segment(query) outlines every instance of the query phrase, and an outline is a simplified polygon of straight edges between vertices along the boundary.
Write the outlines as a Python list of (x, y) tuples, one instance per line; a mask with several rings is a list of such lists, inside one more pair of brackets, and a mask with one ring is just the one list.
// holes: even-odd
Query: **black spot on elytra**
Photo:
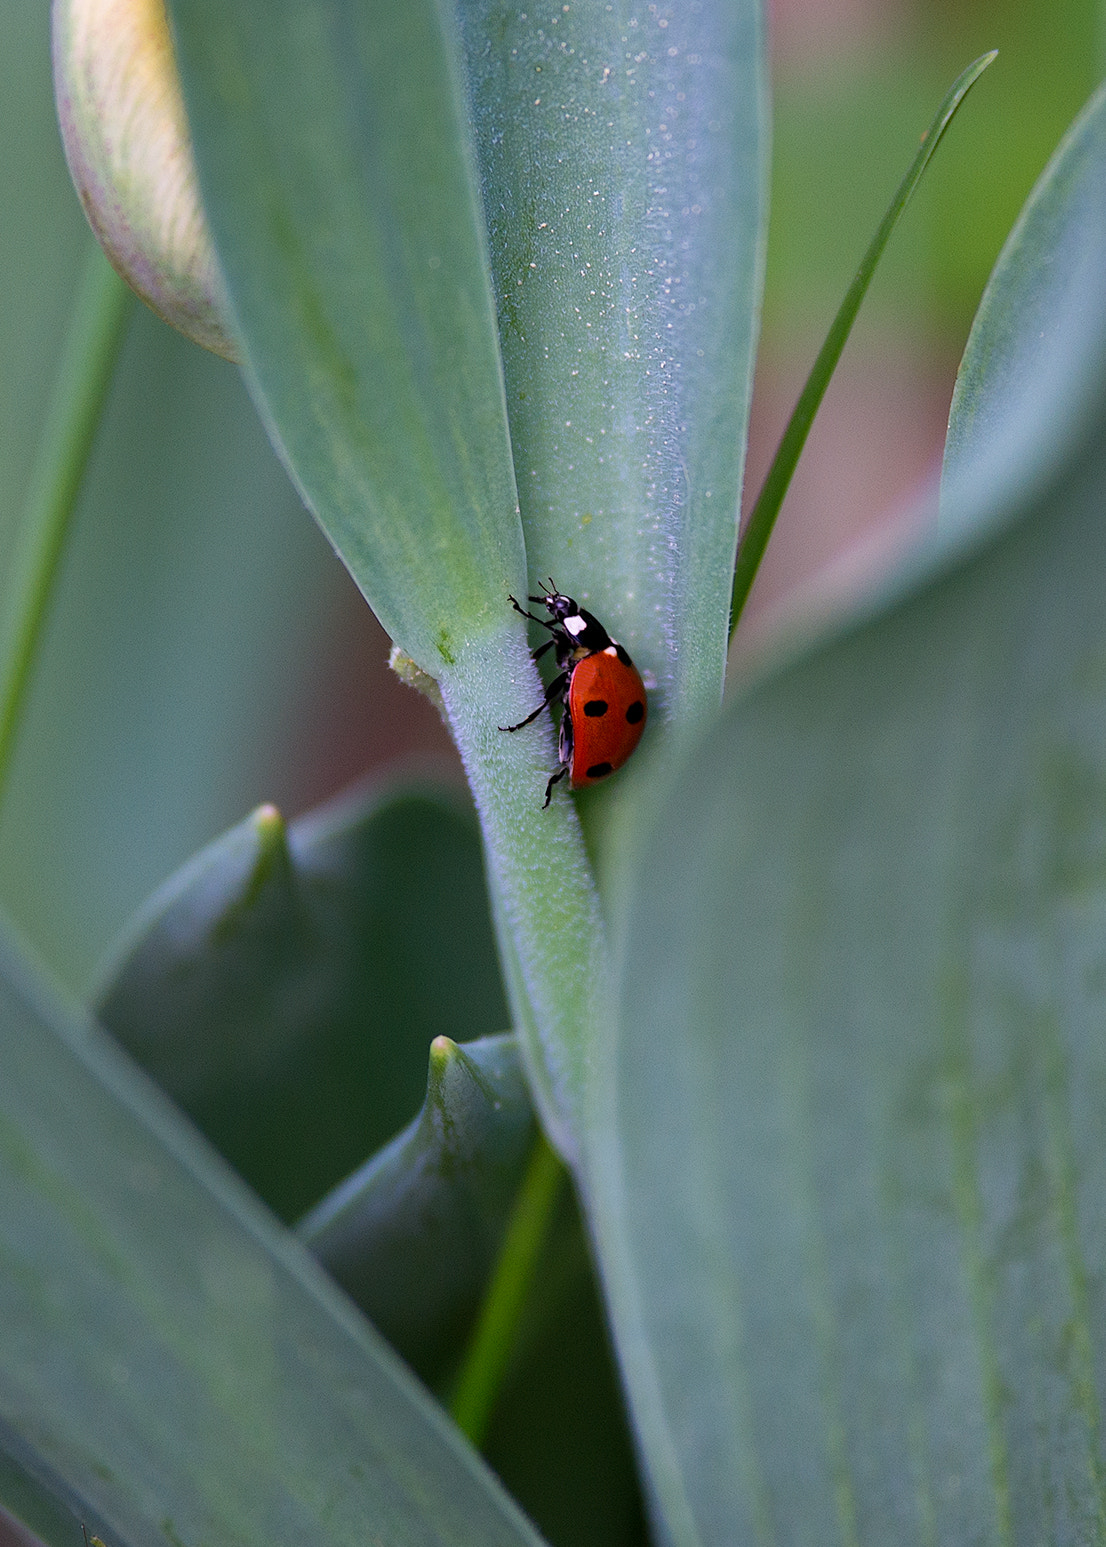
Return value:
[(593, 699), (585, 703), (584, 708), (584, 713), (586, 717), (595, 718), (599, 718), (605, 715), (608, 710), (608, 703), (600, 699)]
[(607, 762), (603, 762), (591, 766), (586, 771), (586, 777), (589, 779), (600, 779), (605, 777), (612, 773), (613, 769), (611, 763)]
[(641, 722), (644, 717), (645, 709), (643, 702), (639, 699), (629, 705), (625, 713), (625, 719), (630, 724), (636, 724)]

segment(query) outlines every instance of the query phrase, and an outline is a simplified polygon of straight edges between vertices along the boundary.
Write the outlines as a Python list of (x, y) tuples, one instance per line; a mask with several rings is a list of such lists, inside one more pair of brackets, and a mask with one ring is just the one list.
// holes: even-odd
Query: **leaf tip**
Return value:
[(274, 803), (266, 802), (256, 808), (251, 817), (259, 840), (267, 845), (282, 842), (286, 836), (286, 827), (281, 813)]
[(255, 850), (249, 858), (249, 867), (232, 897), (226, 902), (213, 931), (213, 938), (221, 939), (234, 934), (242, 921), (257, 905), (271, 880), (283, 876), (290, 879), (292, 862), (285, 821), (279, 809), (273, 803), (264, 803), (255, 809), (247, 820)]
[(430, 1061), (431, 1073), (441, 1073), (460, 1051), (457, 1043), (451, 1038), (444, 1034), (439, 1034), (433, 1038), (430, 1047)]

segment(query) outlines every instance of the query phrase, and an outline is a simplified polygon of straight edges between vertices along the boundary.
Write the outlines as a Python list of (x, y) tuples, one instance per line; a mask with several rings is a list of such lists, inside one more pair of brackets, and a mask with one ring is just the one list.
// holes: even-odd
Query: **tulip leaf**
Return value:
[(206, 848), (160, 888), (131, 927), (97, 1000), (101, 1020), (283, 1218), (294, 1219), (412, 1118), (424, 1094), (427, 1051), (438, 1034), (466, 1039), (499, 1031), (508, 1021), (487, 907), (478, 831), (470, 809), (455, 792), (424, 780), (357, 791), (285, 828), (275, 809), (265, 807)]
[[(942, 518), (949, 526), (1001, 518), (1005, 509), (1051, 479), (1086, 432), (1096, 404), (1106, 329), (1106, 291), (1101, 282), (1101, 255), (1106, 242), (1106, 201), (1097, 195), (1101, 91), (1073, 126), (1049, 173), (1038, 185), (1013, 230), (979, 308), (957, 378), (942, 471)], [(1073, 201), (1082, 202), (1081, 219), (1069, 218)]]
[(514, 1037), (503, 1035), (460, 1046), (443, 1036), (431, 1045), (427, 1094), (421, 1112), (404, 1131), (321, 1201), (297, 1227), (300, 1237), (391, 1343), (426, 1380), (434, 1379), (448, 1358), (455, 1358), (485, 1288), (534, 1141), (535, 1127)]
[(295, 1239), (282, 1229), (127, 1059), (92, 1024), (61, 1011), (5, 946), (0, 975), (0, 1306), (0, 1501), (17, 1510), (52, 1492), (72, 1513), (34, 1507), (34, 1525), (50, 1547), (77, 1547), (82, 1522), (115, 1547), (207, 1541), (274, 1547), (373, 1541), (383, 1544), (535, 1544), (538, 1538), (441, 1412)]
[(202, 190), (253, 395), (302, 492), (391, 637), (435, 679), (502, 620), (508, 590), (520, 587), (524, 564), (480, 202), (468, 143), (455, 40), (441, 6), (430, 0), (367, 8), (350, 0), (277, 0), (261, 9), (244, 0), (172, 0), (174, 34)]
[(752, 3), (644, 8), (639, 12), (594, 3), (543, 10), (495, 0), (462, 0), (459, 5), (484, 193), (516, 473), (532, 584), (547, 576), (594, 611), (655, 678), (666, 715), (683, 719), (715, 709), (721, 690), (726, 648), (724, 616), (735, 547), (761, 267), (766, 117), (761, 7)]
[[(1100, 1416), (1106, 1403), (1106, 1227), (1106, 1043), (1104, 824), (1106, 804), (1106, 337), (1091, 371), (1077, 319), (1095, 326), (1106, 310), (1106, 96), (1099, 96), (1058, 153), (998, 271), (975, 337), (950, 439), (963, 466), (1035, 389), (1047, 420), (1055, 370), (1028, 384), (1004, 369), (1031, 356), (1041, 294), (1088, 397), (1066, 396), (1073, 419), (1062, 464), (1005, 494), (1003, 519), (958, 520), (855, 618), (740, 692), (661, 796), (623, 878), (619, 1026), (594, 1066), (588, 1175), (612, 1317), (665, 1539), (681, 1545), (762, 1540), (853, 1543), (1106, 1542), (1106, 1465)], [(1053, 252), (1072, 282), (1054, 283)]]

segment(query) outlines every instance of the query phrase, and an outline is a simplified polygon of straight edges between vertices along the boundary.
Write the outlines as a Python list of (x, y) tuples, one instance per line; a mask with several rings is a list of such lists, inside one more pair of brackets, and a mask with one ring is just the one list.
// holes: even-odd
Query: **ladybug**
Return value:
[(527, 599), (546, 607), (552, 622), (535, 616), (510, 595), (509, 599), (516, 612), (548, 629), (552, 637), (531, 653), (535, 661), (552, 647), (560, 670), (547, 689), (542, 703), (519, 724), (499, 728), (512, 733), (532, 723), (544, 709), (559, 702), (562, 706), (558, 753), (560, 766), (547, 783), (543, 809), (549, 805), (553, 786), (568, 774), (572, 789), (597, 783), (625, 764), (640, 740), (646, 721), (646, 694), (643, 681), (626, 650), (609, 636), (602, 624), (573, 599), (557, 591), (551, 578), (545, 594)]

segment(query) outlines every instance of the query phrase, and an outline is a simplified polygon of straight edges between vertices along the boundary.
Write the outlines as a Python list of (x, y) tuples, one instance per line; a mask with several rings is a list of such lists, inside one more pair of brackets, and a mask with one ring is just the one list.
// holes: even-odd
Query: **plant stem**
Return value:
[(730, 638), (735, 630), (758, 569), (803, 446), (879, 261), (893, 230), (913, 194), (948, 125), (970, 88), (995, 58), (997, 51), (990, 51), (967, 68), (950, 89), (923, 138), (918, 153), (897, 190), (843, 300), (792, 413), (741, 540), (736, 563), (730, 615)]
[(82, 272), (57, 375), (33, 464), (23, 519), (18, 533), (6, 613), (6, 636), (0, 655), (0, 799), (10, 772), (15, 735), (26, 699), (61, 558), (110, 383), (129, 310), (131, 293), (95, 245), (91, 247)]
[(553, 1217), (565, 1172), (564, 1165), (543, 1135), (539, 1134), (525, 1173), (492, 1277), (453, 1394), (450, 1410), (457, 1424), (475, 1446), (481, 1447), (514, 1345), (519, 1321)]

